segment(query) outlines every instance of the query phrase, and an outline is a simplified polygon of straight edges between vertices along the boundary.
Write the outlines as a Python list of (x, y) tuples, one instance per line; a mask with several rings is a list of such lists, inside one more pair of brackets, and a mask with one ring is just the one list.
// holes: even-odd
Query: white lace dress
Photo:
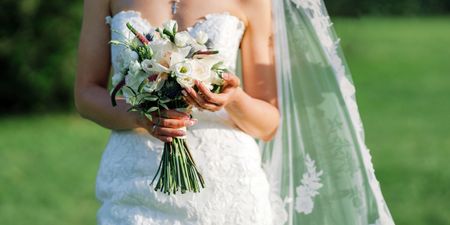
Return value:
[[(112, 131), (110, 138), (101, 160), (96, 182), (96, 195), (101, 204), (97, 216), (98, 224), (105, 225), (174, 225), (178, 224), (213, 225), (228, 224), (257, 225), (274, 224), (270, 199), (270, 187), (266, 176), (261, 166), (261, 158), (258, 146), (253, 138), (237, 128), (227, 116), (226, 110), (213, 113), (208, 111), (194, 111), (193, 115), (200, 122), (188, 128), (187, 139), (198, 168), (204, 177), (206, 186), (200, 193), (192, 193), (169, 195), (154, 191), (150, 184), (159, 164), (163, 148), (162, 142), (146, 133), (140, 133), (136, 131)], [(229, 13), (213, 13), (186, 30), (192, 33), (202, 30), (207, 33), (214, 49), (218, 49), (225, 57), (227, 66), (234, 70), (239, 45), (245, 28), (243, 22)], [(123, 38), (117, 32), (129, 35), (124, 23), (130, 22), (141, 32), (147, 32), (152, 26), (136, 11), (123, 11), (106, 19), (114, 31), (111, 38), (116, 39)], [(113, 68), (117, 67), (116, 57), (119, 53), (120, 47), (112, 46), (112, 58)]]

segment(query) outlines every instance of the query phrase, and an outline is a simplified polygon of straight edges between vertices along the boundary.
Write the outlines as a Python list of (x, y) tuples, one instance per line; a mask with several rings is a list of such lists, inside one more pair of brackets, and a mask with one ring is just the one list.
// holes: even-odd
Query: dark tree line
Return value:
[[(1, 104), (0, 113), (41, 111), (73, 108), (72, 90), (76, 64), (76, 50), (82, 15), (82, 0), (69, 1), (53, 0), (0, 0), (0, 20), (2, 24), (0, 28), (0, 63), (1, 67), (0, 100)], [(450, 0), (325, 0), (328, 9), (332, 16), (392, 15), (420, 15), (443, 14), (450, 12)]]
[(402, 16), (409, 15), (422, 15), (445, 14), (450, 13), (450, 0), (324, 0), (331, 15), (346, 16), (378, 15), (398, 15)]

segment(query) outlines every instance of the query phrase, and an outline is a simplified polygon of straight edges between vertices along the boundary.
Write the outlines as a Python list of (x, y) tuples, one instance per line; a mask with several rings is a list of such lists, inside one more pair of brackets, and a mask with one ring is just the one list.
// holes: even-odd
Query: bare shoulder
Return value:
[(271, 1), (273, 0), (243, 0), (239, 1), (242, 8), (245, 14), (250, 25), (256, 23), (264, 23), (271, 19)]

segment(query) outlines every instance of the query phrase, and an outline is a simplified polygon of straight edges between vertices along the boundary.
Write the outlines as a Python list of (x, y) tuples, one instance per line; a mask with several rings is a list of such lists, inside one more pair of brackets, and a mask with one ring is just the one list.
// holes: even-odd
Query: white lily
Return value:
[(170, 57), (170, 61), (169, 65), (171, 69), (172, 68), (177, 64), (181, 62), (185, 61), (185, 60), (189, 53), (191, 49), (191, 47), (189, 46), (187, 46), (183, 48), (177, 48), (171, 53)]
[(177, 47), (184, 47), (188, 44), (192, 42), (192, 38), (188, 32), (184, 31), (176, 33), (175, 38), (175, 43)]
[(195, 39), (198, 44), (203, 45), (208, 41), (208, 37), (207, 33), (206, 33), (202, 31), (198, 31), (196, 34), (196, 35)]
[(170, 72), (169, 68), (168, 68), (155, 60), (156, 59), (150, 59), (152, 60), (145, 59), (145, 60), (141, 62), (142, 69), (148, 74), (156, 73), (160, 73), (165, 72), (165, 73)]
[(138, 60), (139, 57), (137, 53), (134, 51), (128, 48), (125, 48), (118, 56), (117, 61), (119, 65), (120, 70), (124, 70), (124, 69), (128, 68), (131, 62), (134, 61)]

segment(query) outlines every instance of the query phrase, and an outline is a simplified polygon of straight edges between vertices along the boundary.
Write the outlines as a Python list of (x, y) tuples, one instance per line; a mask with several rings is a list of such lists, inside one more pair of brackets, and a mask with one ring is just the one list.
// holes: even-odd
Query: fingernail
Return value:
[(187, 134), (183, 131), (178, 131), (177, 134), (180, 135), (184, 135)]
[(222, 76), (223, 79), (228, 79), (229, 75), (227, 73), (223, 73)]
[(187, 94), (185, 90), (182, 90), (181, 93), (185, 96), (187, 96)]
[(172, 142), (172, 138), (168, 137), (170, 138), (167, 138), (168, 143), (169, 142)]
[(196, 123), (194, 121), (190, 120), (189, 120), (185, 122), (185, 126), (192, 126)]

